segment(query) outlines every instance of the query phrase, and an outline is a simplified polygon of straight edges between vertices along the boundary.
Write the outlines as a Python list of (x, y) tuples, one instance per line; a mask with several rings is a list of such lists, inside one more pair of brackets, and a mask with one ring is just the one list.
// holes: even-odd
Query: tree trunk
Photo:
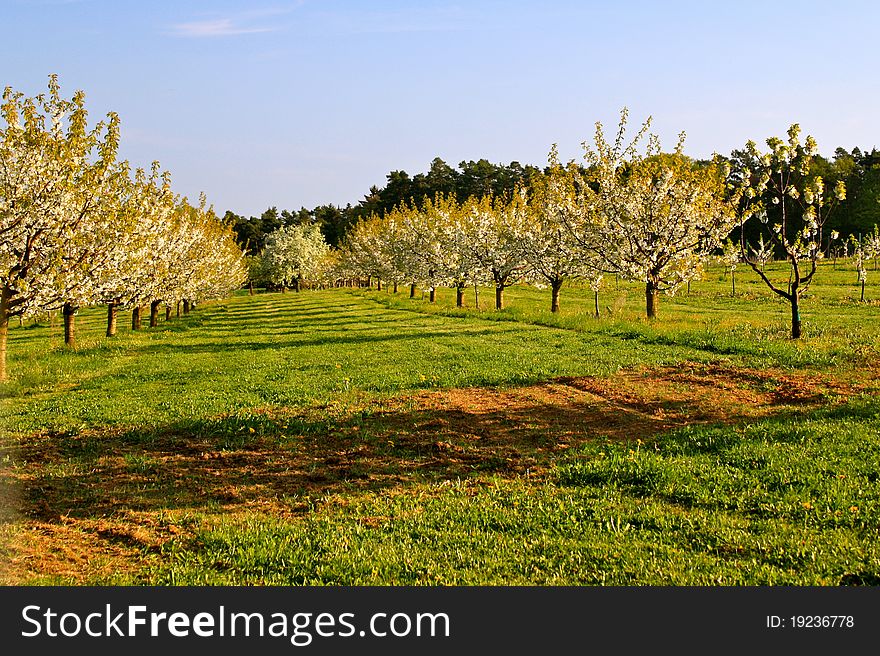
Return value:
[[(287, 286), (283, 285), (281, 287), (281, 293), (286, 293), (286, 287)], [(185, 313), (186, 315), (186, 310)]]
[(190, 312), (190, 301), (188, 300), (183, 300), (183, 314), (187, 316)]
[(862, 280), (861, 285), (861, 294), (860, 301), (863, 302), (865, 301), (865, 280)]
[(253, 297), (254, 293), (253, 281), (249, 281), (249, 286), (248, 284), (249, 290), (249, 295)]
[(735, 274), (735, 273), (736, 272), (731, 271), (732, 291), (732, 296), (736, 296)]
[(479, 310), (480, 309), (479, 298), (479, 289), (477, 284), (474, 284), (474, 292), (475, 304), (475, 308)]
[(456, 305), (459, 309), (463, 307), (464, 287), (459, 285), (456, 289)]
[(63, 306), (62, 311), (64, 319), (64, 340), (65, 346), (72, 348), (76, 347), (75, 322), (75, 317), (77, 309), (71, 303), (65, 303)]
[(179, 318), (181, 315), (181, 301), (177, 301), (176, 306), (176, 316)]
[(107, 324), (106, 337), (112, 337), (116, 335), (117, 331), (118, 304), (114, 301), (107, 304), (108, 311), (107, 314)]
[(655, 319), (657, 316), (657, 312), (659, 300), (659, 291), (656, 286), (656, 284), (649, 280), (646, 285), (646, 313), (648, 319)]
[(429, 295), (429, 299), (430, 303), (434, 303), (436, 299), (436, 290), (433, 286), (430, 290)]
[(415, 298), (416, 292), (416, 285), (417, 284), (413, 283), (410, 286), (410, 298)]
[(135, 306), (132, 310), (132, 322), (131, 329), (134, 331), (141, 329), (141, 310), (140, 306)]
[(377, 277), (377, 291), (382, 291), (382, 284), (381, 279)]
[(558, 313), (560, 309), (559, 297), (562, 284), (562, 280), (554, 280), (551, 284), (551, 313)]
[(150, 316), (149, 327), (154, 328), (158, 326), (158, 316), (159, 308), (161, 301), (157, 300), (153, 300), (150, 305)]
[(503, 309), (503, 294), (504, 288), (496, 285), (496, 304), (495, 306), (497, 310)]
[(0, 294), (0, 381), (7, 381), (7, 348), (9, 319), (9, 303), (11, 295), (8, 288), (4, 288)]
[(393, 294), (397, 294), (398, 292), (398, 283), (396, 280), (393, 284)]
[(798, 290), (794, 289), (790, 298), (791, 304), (791, 335), (792, 339), (798, 339), (802, 336), (801, 319), (799, 312), (799, 297)]
[(372, 289), (372, 276), (368, 276), (367, 278), (367, 282), (366, 286), (371, 289)]
[(166, 307), (165, 318), (166, 322), (170, 320), (172, 311), (170, 305), (166, 305)]
[(301, 291), (301, 277), (297, 276), (295, 279), (294, 284), (294, 288), (297, 293)]
[(599, 291), (594, 289), (594, 315), (597, 320), (600, 316), (599, 301)]

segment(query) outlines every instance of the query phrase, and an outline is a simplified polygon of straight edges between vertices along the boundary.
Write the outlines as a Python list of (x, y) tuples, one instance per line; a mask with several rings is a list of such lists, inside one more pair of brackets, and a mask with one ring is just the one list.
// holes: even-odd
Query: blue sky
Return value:
[(4, 37), (0, 42), (0, 82), (30, 95), (44, 91), (48, 73), (58, 72), (65, 95), (84, 88), (93, 119), (113, 109), (122, 116), (122, 155), (140, 166), (157, 159), (172, 172), (176, 190), (193, 198), (204, 190), (217, 210), (257, 215), (271, 204), (283, 209), (358, 202), (372, 184), (382, 185), (389, 169), (423, 172), (436, 155), (453, 165), (471, 159), (542, 164), (553, 142), (565, 159), (581, 157), (580, 142), (591, 139), (597, 119), (613, 131), (621, 106), (629, 106), (633, 130), (649, 113), (663, 142), (671, 148), (679, 131), (687, 130), (686, 152), (695, 156), (729, 152), (751, 138), (759, 142), (796, 122), (817, 138), (821, 153), (830, 154), (836, 146), (880, 147), (880, 58), (877, 48), (880, 2), (667, 2), (369, 1), (334, 0), (250, 1), (0, 0)]

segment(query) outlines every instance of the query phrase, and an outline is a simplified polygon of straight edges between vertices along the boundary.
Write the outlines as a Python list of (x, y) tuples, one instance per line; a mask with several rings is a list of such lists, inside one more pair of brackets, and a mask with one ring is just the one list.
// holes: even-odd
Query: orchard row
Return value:
[[(800, 298), (813, 281), (819, 261), (839, 239), (837, 234), (822, 234), (827, 218), (846, 193), (842, 182), (827, 192), (822, 178), (810, 169), (818, 148), (812, 136), (802, 142), (797, 124), (789, 129), (787, 139), (767, 138), (768, 152), (761, 152), (753, 141), (746, 144), (749, 166), (733, 172), (725, 161), (696, 162), (683, 154), (684, 134), (671, 154), (662, 152), (658, 138), (649, 133), (650, 119), (630, 141), (626, 139), (627, 110), (623, 111), (615, 140), (607, 141), (601, 124), (597, 123), (594, 144), (584, 144), (584, 165), (560, 162), (554, 145), (547, 170), (511, 198), (471, 198), (459, 203), (453, 196), (439, 196), (419, 204), (403, 204), (382, 216), (373, 216), (355, 225), (337, 251), (329, 249), (315, 226), (289, 224), (269, 236), (264, 254), (252, 263), (251, 276), (265, 278), (284, 288), (309, 280), (327, 284), (363, 276), (428, 290), (432, 300), (437, 286), (455, 287), (459, 306), (468, 287), (494, 285), (496, 308), (502, 308), (505, 288), (522, 281), (551, 289), (551, 311), (559, 311), (559, 294), (565, 279), (581, 278), (597, 291), (605, 274), (644, 283), (647, 317), (656, 318), (660, 293), (674, 294), (681, 286), (701, 276), (705, 262), (716, 254), (731, 272), (742, 262), (748, 264), (773, 292), (791, 304), (792, 337), (801, 337)], [(875, 225), (874, 233), (852, 243), (862, 280), (865, 276), (864, 260), (880, 257), (880, 235)], [(765, 264), (776, 257), (789, 264), (776, 279), (765, 271)]]
[(6, 379), (6, 349), (9, 319), (60, 309), (64, 317), (66, 344), (75, 345), (75, 317), (79, 308), (97, 304), (108, 304), (108, 336), (115, 334), (118, 308), (133, 308), (134, 326), (138, 327), (141, 306), (150, 306), (151, 324), (155, 325), (160, 306), (181, 303), (186, 307), (195, 302), (227, 295), (246, 280), (244, 259), (230, 229), (222, 224), (202, 195), (196, 205), (172, 191), (170, 175), (155, 162), (150, 170), (134, 169), (119, 157), (119, 117), (112, 113), (90, 128), (82, 91), (69, 100), (62, 97), (56, 77), (51, 76), (48, 92), (31, 98), (6, 87), (1, 110), (4, 124), (0, 130), (0, 379)]

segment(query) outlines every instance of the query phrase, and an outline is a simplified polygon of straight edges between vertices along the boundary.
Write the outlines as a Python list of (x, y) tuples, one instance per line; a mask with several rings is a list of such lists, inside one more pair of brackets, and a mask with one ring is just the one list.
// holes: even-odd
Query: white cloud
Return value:
[(197, 38), (208, 37), (215, 37), (270, 32), (276, 28), (262, 27), (250, 27), (238, 25), (230, 18), (219, 18), (215, 19), (175, 24), (171, 26), (171, 34), (176, 36)]

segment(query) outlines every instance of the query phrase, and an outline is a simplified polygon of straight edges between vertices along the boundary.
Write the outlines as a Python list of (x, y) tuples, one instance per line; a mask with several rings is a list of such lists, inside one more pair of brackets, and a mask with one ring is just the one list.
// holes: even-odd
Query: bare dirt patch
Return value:
[(586, 438), (645, 439), (665, 430), (686, 424), (737, 421), (757, 418), (797, 407), (820, 405), (836, 399), (844, 400), (861, 389), (855, 384), (841, 382), (831, 377), (770, 370), (759, 370), (711, 364), (686, 363), (679, 366), (625, 370), (610, 378), (561, 378), (534, 386), (500, 390), (476, 388), (431, 391), (400, 399), (422, 411), (433, 410), (439, 414), (434, 423), (421, 424), (421, 428), (480, 438), (492, 442), (517, 443), (520, 436), (537, 433), (563, 444)]
[(82, 582), (112, 572), (132, 571), (157, 554), (166, 540), (188, 530), (185, 518), (198, 513), (258, 512), (293, 517), (312, 511), (325, 496), (403, 487), (413, 483), (461, 478), (482, 472), (516, 476), (540, 476), (560, 453), (589, 439), (648, 439), (671, 428), (695, 423), (738, 422), (844, 400), (861, 389), (859, 385), (822, 374), (741, 368), (723, 364), (686, 363), (678, 366), (624, 370), (608, 378), (562, 378), (531, 386), (505, 389), (472, 388), (422, 391), (389, 399), (369, 400), (357, 408), (264, 409), (261, 430), (232, 444), (226, 437), (169, 426), (136, 440), (127, 432), (89, 431), (76, 435), (33, 435), (2, 446), (11, 464), (0, 469), (0, 491), (7, 511), (0, 520), (0, 583), (16, 583), (50, 576)]

